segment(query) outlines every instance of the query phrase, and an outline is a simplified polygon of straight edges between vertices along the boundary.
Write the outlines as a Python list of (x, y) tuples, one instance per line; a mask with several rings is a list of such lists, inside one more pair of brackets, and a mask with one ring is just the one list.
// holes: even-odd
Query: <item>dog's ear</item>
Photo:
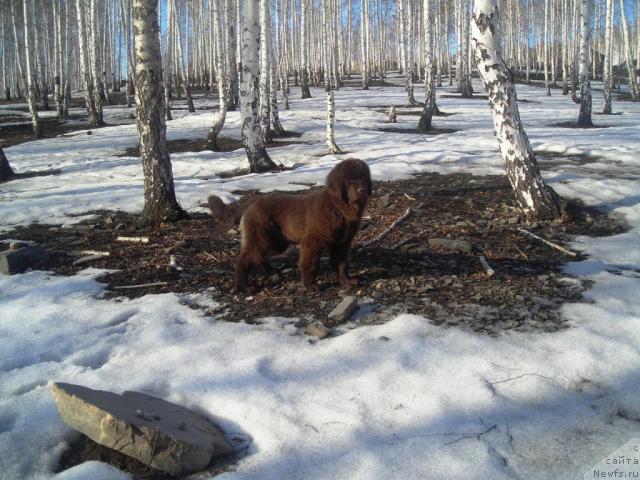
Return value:
[(326, 182), (326, 187), (329, 193), (335, 198), (345, 203), (348, 203), (348, 195), (346, 183), (343, 172), (337, 170), (340, 169), (334, 168), (327, 177)]

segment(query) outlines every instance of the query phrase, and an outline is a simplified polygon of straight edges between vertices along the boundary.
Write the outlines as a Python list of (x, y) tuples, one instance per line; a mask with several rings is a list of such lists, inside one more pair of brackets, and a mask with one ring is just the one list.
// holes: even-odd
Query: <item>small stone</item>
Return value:
[(428, 244), (433, 247), (438, 246), (453, 250), (456, 250), (464, 252), (469, 252), (472, 250), (472, 246), (470, 242), (464, 240), (460, 240), (444, 238), (432, 238), (428, 240)]
[(44, 249), (37, 246), (27, 246), (21, 248), (0, 252), (0, 273), (9, 275), (23, 272), (30, 268), (34, 268), (44, 265), (49, 259), (49, 253)]
[(234, 451), (219, 429), (202, 416), (183, 407), (143, 393), (127, 391), (120, 395), (111, 392), (96, 390), (73, 384), (55, 383), (52, 388), (59, 413), (65, 423), (100, 444), (121, 452), (154, 468), (173, 475), (184, 475), (205, 469), (212, 458), (230, 454)]
[(333, 324), (337, 324), (341, 323), (345, 321), (356, 311), (358, 307), (357, 300), (351, 296), (347, 296), (329, 313), (328, 318)]
[(108, 216), (107, 218), (106, 216), (104, 223), (108, 225), (115, 223), (114, 222), (114, 221), (112, 217)]
[(235, 228), (230, 228), (227, 232), (227, 234), (232, 235), (237, 235), (239, 234), (239, 230)]
[(12, 250), (17, 250), (24, 247), (28, 246), (28, 243), (20, 241), (13, 241), (9, 243), (9, 249)]
[(92, 131), (90, 130), (89, 130), (85, 133), (88, 135), (92, 135)]
[(390, 203), (390, 197), (389, 193), (384, 195), (380, 196), (378, 200), (378, 206), (382, 209), (384, 209), (388, 207)]
[(326, 338), (329, 335), (329, 331), (325, 325), (318, 321), (317, 321), (310, 324), (306, 327), (305, 331), (307, 335), (314, 336), (320, 339)]

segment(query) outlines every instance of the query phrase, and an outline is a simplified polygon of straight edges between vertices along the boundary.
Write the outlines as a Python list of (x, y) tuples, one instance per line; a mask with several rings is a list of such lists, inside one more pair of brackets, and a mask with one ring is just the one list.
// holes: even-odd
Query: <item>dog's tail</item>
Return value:
[(210, 196), (207, 201), (213, 217), (214, 221), (225, 224), (238, 226), (240, 222), (243, 213), (245, 209), (237, 204), (225, 204), (218, 196)]

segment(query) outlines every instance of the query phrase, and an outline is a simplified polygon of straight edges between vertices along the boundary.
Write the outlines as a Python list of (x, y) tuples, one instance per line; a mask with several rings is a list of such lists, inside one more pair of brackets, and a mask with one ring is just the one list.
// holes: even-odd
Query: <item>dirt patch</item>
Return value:
[(571, 121), (567, 121), (565, 122), (561, 122), (550, 124), (549, 127), (567, 128), (584, 129), (596, 129), (609, 128), (609, 125), (602, 125), (582, 126), (577, 124), (577, 122)]
[(445, 128), (437, 128), (433, 127), (426, 133), (418, 132), (417, 129), (400, 128), (388, 127), (379, 127), (381, 128), (369, 129), (367, 130), (371, 130), (389, 133), (414, 134), (421, 135), (434, 135), (449, 134), (454, 133), (458, 131), (457, 129)]
[[(137, 460), (124, 454), (106, 447), (95, 442), (82, 433), (76, 440), (70, 443), (69, 448), (62, 453), (58, 467), (54, 473), (58, 473), (88, 461), (97, 461), (109, 464), (132, 475), (136, 479), (143, 480), (174, 480), (179, 477), (170, 475), (152, 468)], [(200, 475), (214, 476), (234, 469), (240, 457), (235, 456), (220, 460), (214, 460)]]
[[(0, 123), (0, 141), (3, 148), (34, 140), (36, 139), (33, 133), (33, 128), (30, 119), (22, 117), (20, 124), (8, 125)], [(68, 123), (64, 121), (59, 121), (55, 118), (40, 118), (40, 127), (42, 134), (42, 138), (54, 138), (60, 135), (73, 131), (83, 128), (76, 123)], [(86, 119), (81, 115), (70, 115), (70, 120)]]
[(10, 181), (41, 176), (60, 175), (63, 171), (59, 169), (48, 169), (50, 170), (29, 171), (18, 173), (4, 181), (0, 181), (0, 184), (5, 183)]
[(444, 94), (440, 97), (445, 98), (471, 100), (488, 100), (488, 97), (485, 95), (479, 95), (475, 94), (471, 97), (464, 97), (460, 94)]
[[(180, 139), (167, 141), (167, 147), (170, 153), (195, 152), (212, 151), (208, 148), (206, 138), (200, 139)], [(242, 140), (229, 137), (221, 136), (217, 139), (218, 145), (217, 152), (228, 152), (237, 150), (243, 148)], [(280, 140), (277, 139), (266, 145), (267, 148), (275, 148), (303, 142)], [(139, 157), (139, 146), (127, 148), (124, 152), (115, 155), (119, 157), (130, 156)], [(302, 135), (295, 132), (291, 132), (277, 138), (296, 137)]]
[[(396, 110), (396, 114), (400, 116), (400, 115), (407, 116), (415, 116), (419, 117), (422, 113), (422, 109), (417, 107), (411, 110), (406, 109)], [(449, 117), (457, 114), (454, 112), (445, 112), (441, 111), (437, 113), (434, 113), (433, 117)], [(390, 110), (388, 109), (376, 109), (376, 112), (381, 113), (388, 115)]]
[[(355, 245), (375, 237), (386, 229), (410, 207), (412, 213), (381, 241), (369, 247), (355, 249), (351, 258), (351, 273), (359, 278), (360, 286), (350, 292), (366, 304), (357, 316), (360, 324), (384, 322), (401, 312), (423, 314), (437, 325), (452, 326), (494, 335), (507, 331), (554, 331), (566, 326), (559, 314), (560, 303), (579, 300), (586, 285), (561, 273), (562, 264), (573, 259), (518, 231), (519, 226), (562, 245), (574, 234), (607, 235), (621, 232), (626, 228), (621, 222), (598, 211), (576, 207), (563, 219), (551, 222), (528, 222), (514, 209), (513, 194), (506, 180), (499, 176), (473, 176), (466, 174), (426, 174), (407, 180), (375, 183), (374, 192), (366, 211)], [(257, 274), (252, 277), (252, 293), (238, 296), (233, 289), (233, 270), (239, 246), (239, 234), (237, 229), (216, 225), (208, 215), (194, 213), (189, 219), (155, 228), (141, 227), (137, 216), (120, 212), (97, 212), (96, 218), (68, 227), (36, 224), (18, 228), (0, 237), (36, 241), (50, 251), (52, 259), (49, 268), (58, 274), (69, 275), (88, 267), (119, 270), (103, 277), (109, 297), (171, 292), (184, 293), (204, 292), (218, 303), (215, 307), (200, 305), (196, 299), (184, 297), (186, 303), (222, 320), (256, 322), (267, 316), (298, 317), (300, 327), (314, 320), (323, 320), (346, 293), (337, 284), (324, 256), (321, 260), (317, 290), (306, 293), (301, 290), (295, 247), (270, 262), (280, 273), (269, 276)], [(428, 239), (454, 239), (469, 242), (471, 249), (467, 251), (451, 250), (435, 243), (429, 244)], [(73, 265), (83, 250), (109, 251), (110, 255), (96, 258), (80, 265)], [(116, 241), (117, 236), (148, 236), (150, 243), (142, 244)], [(488, 279), (479, 260), (481, 253), (497, 273)], [(121, 289), (116, 288), (158, 282), (163, 283), (141, 288)], [(255, 193), (248, 193), (241, 201), (248, 201)]]

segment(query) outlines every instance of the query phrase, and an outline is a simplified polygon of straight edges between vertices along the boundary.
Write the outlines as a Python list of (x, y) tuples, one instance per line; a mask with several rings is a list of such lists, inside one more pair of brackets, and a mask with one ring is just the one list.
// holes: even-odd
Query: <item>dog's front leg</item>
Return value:
[(319, 259), (320, 249), (315, 245), (307, 243), (302, 243), (300, 246), (299, 268), (301, 272), (302, 280), (303, 284), (306, 289), (310, 289), (315, 282), (315, 275)]
[(348, 272), (348, 259), (350, 247), (349, 243), (333, 246), (329, 248), (330, 261), (337, 274), (338, 281), (343, 288), (349, 288), (358, 284), (357, 279), (350, 279)]

